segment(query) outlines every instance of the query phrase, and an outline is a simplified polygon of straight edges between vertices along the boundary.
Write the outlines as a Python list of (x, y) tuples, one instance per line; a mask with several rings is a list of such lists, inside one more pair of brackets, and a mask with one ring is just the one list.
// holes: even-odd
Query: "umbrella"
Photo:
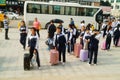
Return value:
[(60, 19), (53, 19), (51, 20), (55, 23), (64, 23), (64, 21)]

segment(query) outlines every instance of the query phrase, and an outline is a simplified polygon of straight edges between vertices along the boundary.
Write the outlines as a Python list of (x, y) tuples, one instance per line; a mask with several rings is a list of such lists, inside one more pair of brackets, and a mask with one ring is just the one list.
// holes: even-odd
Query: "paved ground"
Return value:
[(88, 67), (87, 62), (82, 62), (77, 58), (76, 58), (72, 55), (68, 56), (67, 54), (67, 62), (65, 65), (65, 66), (60, 65), (56, 66), (50, 66), (49, 61), (49, 52), (47, 49), (47, 47), (44, 42), (45, 42), (46, 38), (47, 35), (45, 30), (42, 30), (41, 32), (40, 47), (39, 51), (40, 53), (41, 66), (41, 70), (38, 70), (37, 67), (29, 71), (24, 71), (23, 68), (23, 57), (24, 53), (28, 53), (28, 51), (23, 51), (21, 46), (19, 42), (19, 33), (17, 29), (13, 29), (12, 27), (9, 32), (10, 40), (8, 41), (4, 40), (4, 29), (1, 33), (0, 31), (0, 80), (81, 80), (79, 79), (86, 80), (120, 80), (120, 48), (115, 48), (113, 47), (112, 46), (110, 51), (104, 51), (100, 50), (99, 52), (98, 59), (98, 65), (96, 66), (89, 66)]

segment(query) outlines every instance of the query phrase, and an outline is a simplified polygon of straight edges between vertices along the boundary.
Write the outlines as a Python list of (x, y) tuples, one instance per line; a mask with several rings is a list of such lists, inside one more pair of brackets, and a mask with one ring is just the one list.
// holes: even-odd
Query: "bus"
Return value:
[(97, 28), (98, 23), (103, 20), (102, 17), (102, 9), (100, 7), (90, 6), (85, 5), (81, 5), (77, 3), (63, 2), (65, 3), (61, 2), (55, 2), (51, 1), (49, 2), (45, 2), (29, 1), (25, 1), (24, 8), (24, 19), (26, 23), (26, 25), (31, 27), (33, 23), (34, 19), (35, 18), (37, 17), (40, 22), (42, 26), (43, 29), (47, 23), (48, 22), (53, 19), (60, 19), (64, 21), (63, 25), (66, 29), (67, 28), (69, 23), (70, 23), (70, 18), (74, 18), (73, 19), (75, 23), (75, 25), (79, 26), (81, 21), (84, 20), (86, 25), (89, 23), (91, 23)]

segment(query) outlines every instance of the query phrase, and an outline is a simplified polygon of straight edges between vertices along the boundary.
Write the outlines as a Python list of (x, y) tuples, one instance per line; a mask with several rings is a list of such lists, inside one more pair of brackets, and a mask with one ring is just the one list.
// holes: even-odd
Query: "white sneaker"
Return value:
[(94, 66), (97, 66), (97, 64), (94, 64)]
[(90, 66), (93, 64), (86, 63)]
[(65, 63), (65, 62), (63, 62), (62, 64), (64, 67)]
[(30, 62), (32, 67), (34, 67), (34, 65), (32, 61)]
[(41, 70), (41, 67), (38, 67), (39, 70)]

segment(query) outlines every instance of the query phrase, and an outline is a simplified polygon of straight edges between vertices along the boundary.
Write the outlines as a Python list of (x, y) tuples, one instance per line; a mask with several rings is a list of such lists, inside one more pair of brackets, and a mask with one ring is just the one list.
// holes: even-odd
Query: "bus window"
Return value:
[(27, 7), (27, 13), (32, 13), (32, 4), (28, 4)]
[(65, 7), (65, 15), (70, 15), (71, 13), (71, 12), (70, 9), (71, 11), (70, 7)]
[(77, 10), (78, 12), (77, 11), (78, 16), (85, 16), (85, 8), (77, 8)]
[(52, 14), (53, 7), (51, 6), (49, 6), (49, 14)]
[(30, 13), (40, 13), (40, 5), (32, 4), (28, 4), (27, 7), (27, 12)]
[(86, 8), (86, 16), (94, 16), (94, 14), (97, 13), (95, 12), (99, 10), (95, 8)]
[(64, 15), (64, 8), (65, 7), (61, 6), (60, 13), (62, 15)]
[(48, 12), (48, 5), (41, 5), (41, 13), (44, 14), (48, 14), (49, 10)]
[(56, 5), (53, 7), (53, 13), (56, 14), (60, 14), (60, 6)]
[(75, 16), (76, 12), (76, 8), (75, 7), (71, 7), (71, 15)]

